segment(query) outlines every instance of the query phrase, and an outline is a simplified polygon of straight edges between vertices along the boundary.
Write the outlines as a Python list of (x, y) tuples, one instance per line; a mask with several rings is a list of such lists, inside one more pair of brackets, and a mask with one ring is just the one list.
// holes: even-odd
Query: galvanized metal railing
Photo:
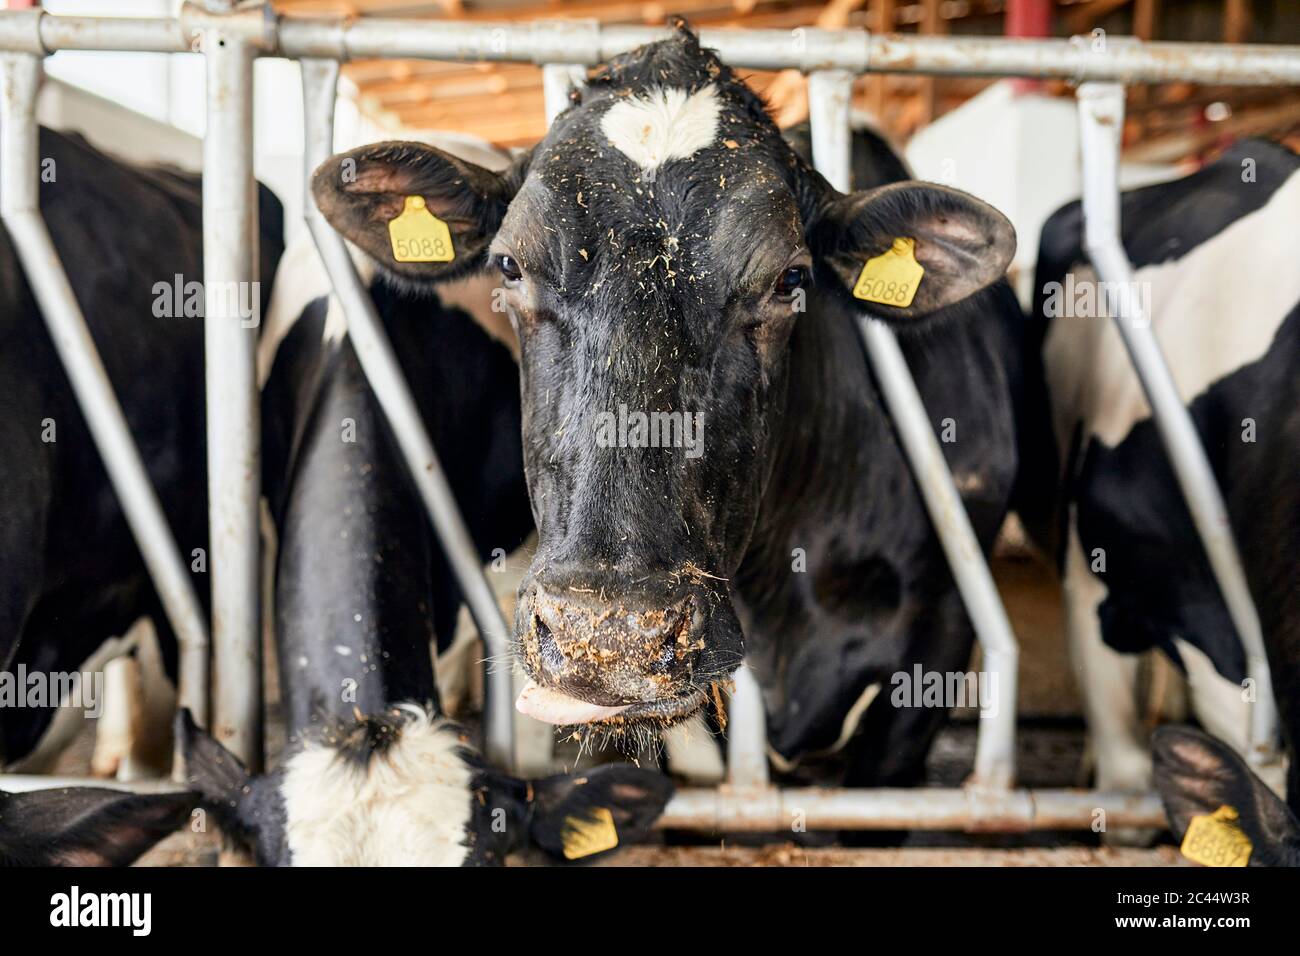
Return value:
[[(256, 279), (256, 197), (251, 174), (251, 63), (259, 55), (303, 60), (307, 172), (330, 153), (337, 64), (355, 56), (527, 62), (543, 65), (548, 120), (558, 114), (585, 67), (669, 34), (669, 30), (571, 21), (490, 24), (390, 19), (276, 18), (269, 5), (186, 4), (176, 18), (62, 17), (31, 10), (0, 12), (0, 54), (4, 60), (0, 213), (15, 235), (36, 235), (34, 112), (29, 107), (42, 56), (64, 49), (203, 53), (208, 63), (208, 129), (204, 160), (205, 286)], [(779, 790), (768, 785), (763, 703), (751, 673), (741, 671), (731, 705), (728, 786), (678, 792), (660, 825), (727, 830), (781, 830), (798, 814), (805, 827), (977, 829), (1088, 828), (1104, 812), (1109, 827), (1161, 826), (1164, 814), (1155, 795), (1013, 789), (1018, 646), (899, 346), (884, 324), (866, 319), (861, 335), (991, 671), (998, 673), (998, 715), (980, 723), (975, 773), (964, 790)], [(849, 189), (848, 84), (861, 73), (1051, 77), (1113, 88), (1080, 87), (1089, 249), (1104, 280), (1121, 280), (1132, 273), (1117, 237), (1117, 126), (1102, 129), (1126, 83), (1184, 81), (1225, 85), (1300, 85), (1300, 47), (1123, 42), (1101, 51), (1076, 41), (870, 35), (863, 30), (702, 30), (700, 40), (732, 65), (757, 69), (799, 69), (809, 74), (814, 162), (836, 188)], [(251, 764), (260, 756), (260, 655), (257, 649), (257, 407), (251, 361), (254, 336), (209, 297), (206, 334), (213, 545), (213, 724), (219, 739)], [(308, 224), (347, 316), (349, 331), (492, 656), (503, 654), (508, 634), (385, 334), (343, 243), (307, 201)], [(1117, 316), (1247, 654), (1259, 693), (1251, 726), (1252, 761), (1272, 760), (1277, 725), (1259, 627), (1214, 477), (1152, 335), (1129, 332), (1134, 315)], [(91, 404), (117, 408), (84, 323), (59, 349), (182, 645), (181, 700), (200, 714), (209, 681), (203, 630), (177, 581), (187, 577), (120, 413), (92, 414)], [(75, 330), (79, 314), (53, 247), (36, 241), (22, 259), (48, 323)], [(510, 673), (500, 666), (489, 674), (487, 750), (500, 766), (513, 763)], [(39, 786), (39, 779), (8, 777), (4, 786)]]

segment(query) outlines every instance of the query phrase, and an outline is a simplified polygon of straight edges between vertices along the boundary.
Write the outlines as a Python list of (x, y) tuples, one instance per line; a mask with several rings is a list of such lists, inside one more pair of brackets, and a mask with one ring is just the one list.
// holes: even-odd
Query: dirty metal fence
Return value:
[[(585, 20), (490, 24), (367, 18), (279, 18), (267, 4), (187, 3), (174, 19), (51, 16), (38, 9), (0, 11), (0, 217), (9, 231), (180, 645), (180, 701), (251, 767), (262, 759), (258, 508), (260, 451), (253, 334), (241, 320), (236, 303), (214, 291), (257, 279), (257, 207), (252, 165), (253, 61), (260, 56), (284, 57), (301, 61), (305, 112), (305, 177), (332, 152), (338, 64), (355, 57), (534, 63), (543, 66), (547, 119), (563, 110), (570, 85), (583, 82), (587, 66), (669, 34), (666, 28), (607, 26)], [(186, 570), (40, 213), (35, 102), (45, 56), (62, 49), (201, 53), (206, 59), (207, 105), (203, 192), (206, 372), (213, 620), (211, 638)], [(980, 642), (986, 670), (998, 675), (996, 713), (980, 722), (974, 774), (964, 789), (886, 790), (782, 789), (769, 785), (763, 705), (753, 675), (741, 670), (732, 696), (726, 785), (678, 791), (660, 825), (679, 828), (780, 831), (797, 818), (808, 828), (1087, 829), (1102, 810), (1110, 827), (1161, 826), (1164, 813), (1155, 795), (1015, 788), (1017, 642), (899, 346), (884, 323), (865, 318), (860, 334)], [(1128, 283), (1134, 275), (1119, 238), (1118, 162), (1125, 84), (1181, 81), (1228, 85), (1300, 85), (1300, 47), (1157, 43), (1112, 38), (1101, 48), (1084, 38), (1040, 40), (872, 35), (863, 30), (701, 30), (701, 41), (733, 66), (808, 73), (814, 164), (838, 190), (850, 190), (850, 93), (853, 77), (864, 73), (1059, 78), (1078, 83), (1087, 249), (1102, 282)], [(327, 225), (307, 196), (306, 221), (346, 315), (349, 334), (453, 567), (491, 659), (509, 653), (507, 628), (381, 323), (341, 237)], [(1256, 765), (1275, 760), (1276, 720), (1260, 627), (1214, 475), (1145, 317), (1131, 301), (1115, 317), (1244, 647), (1259, 697), (1251, 712), (1250, 758)], [(495, 667), (487, 674), (486, 752), (494, 763), (508, 768), (514, 761), (512, 692), (509, 668)], [(6, 790), (69, 784), (67, 779), (0, 777)]]

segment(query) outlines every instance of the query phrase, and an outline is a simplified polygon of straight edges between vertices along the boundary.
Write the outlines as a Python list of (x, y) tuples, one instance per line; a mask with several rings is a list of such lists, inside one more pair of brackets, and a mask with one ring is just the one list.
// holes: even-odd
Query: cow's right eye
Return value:
[(511, 256), (503, 255), (498, 257), (497, 262), (497, 266), (505, 280), (509, 282), (515, 282), (522, 278), (522, 273), (516, 261)]

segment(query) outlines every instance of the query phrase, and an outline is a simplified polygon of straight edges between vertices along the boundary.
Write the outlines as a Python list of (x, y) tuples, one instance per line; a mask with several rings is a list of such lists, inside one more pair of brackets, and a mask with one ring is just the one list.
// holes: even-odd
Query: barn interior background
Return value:
[[(518, 2), (512, 0), (277, 0), (276, 11), (286, 16), (335, 15), (465, 21), (523, 21), (581, 18), (608, 24), (661, 25), (670, 14), (682, 14), (696, 27), (790, 29), (813, 26), (928, 35), (1111, 38), (1243, 43), (1300, 43), (1300, 5), (1288, 0), (717, 0)], [(968, 190), (1008, 214), (1021, 238), (1011, 277), (1027, 305), (1039, 229), (1049, 213), (1080, 194), (1078, 124), (1072, 86), (1064, 81), (886, 76), (859, 77), (853, 84), (852, 105), (901, 147), (917, 176)], [(542, 67), (515, 63), (447, 63), (363, 58), (344, 64), (335, 146), (414, 136), (433, 130), (465, 133), (503, 147), (527, 146), (542, 137), (546, 125)], [(39, 117), (49, 125), (81, 131), (104, 149), (129, 158), (200, 168), (205, 115), (203, 63), (191, 54), (60, 53), (49, 58)], [(1060, 607), (1052, 571), (1027, 550), (1013, 524), (1004, 533), (993, 568), (1021, 645), (1021, 783), (1028, 786), (1070, 786), (1086, 782), (1079, 702), (1066, 665)], [(1201, 163), (1242, 136), (1262, 135), (1300, 146), (1300, 98), (1292, 88), (1175, 84), (1130, 87), (1123, 136), (1123, 186), (1167, 180)], [(300, 228), (303, 127), (299, 67), (291, 61), (267, 58), (256, 63), (255, 169), (283, 200), (290, 234)], [(645, 850), (644, 861), (751, 863), (861, 862), (860, 851), (790, 846), (719, 849), (705, 840), (702, 849)], [(911, 846), (974, 846), (1055, 845), (1055, 862), (1096, 861), (1095, 841), (1084, 834), (985, 838), (936, 834), (914, 837)], [(930, 783), (956, 787), (969, 767), (977, 720), (968, 708), (943, 735), (930, 758)], [(798, 70), (744, 73), (766, 98), (782, 127), (808, 118), (807, 80)], [(169, 0), (50, 0), (42, 5), (51, 14), (110, 16), (172, 16), (181, 4)], [(1169, 666), (1154, 656), (1146, 662), (1150, 720), (1185, 706)], [(152, 855), (159, 862), (193, 861), (215, 851), (179, 835)], [(1175, 855), (1167, 848), (1154, 851), (1109, 851), (1108, 861), (1171, 862)], [(61, 758), (56, 772), (83, 774), (88, 757), (85, 745)]]

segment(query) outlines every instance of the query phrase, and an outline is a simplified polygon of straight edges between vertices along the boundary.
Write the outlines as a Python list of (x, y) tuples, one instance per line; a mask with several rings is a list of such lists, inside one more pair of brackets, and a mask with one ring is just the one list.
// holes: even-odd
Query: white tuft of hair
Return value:
[(653, 88), (645, 94), (616, 102), (602, 117), (601, 128), (610, 143), (647, 172), (671, 160), (684, 159), (713, 143), (717, 137), (721, 107), (715, 85), (709, 84), (692, 93), (680, 88)]
[(342, 757), (335, 748), (313, 740), (287, 762), (282, 789), (287, 820), (286, 835), (294, 866), (460, 866), (467, 856), (466, 836), (472, 813), (471, 785), (474, 771), (462, 757), (459, 735), (446, 719), (430, 717), (421, 707), (401, 707), (408, 717), (397, 738), (384, 752), (375, 754), (365, 766)]

